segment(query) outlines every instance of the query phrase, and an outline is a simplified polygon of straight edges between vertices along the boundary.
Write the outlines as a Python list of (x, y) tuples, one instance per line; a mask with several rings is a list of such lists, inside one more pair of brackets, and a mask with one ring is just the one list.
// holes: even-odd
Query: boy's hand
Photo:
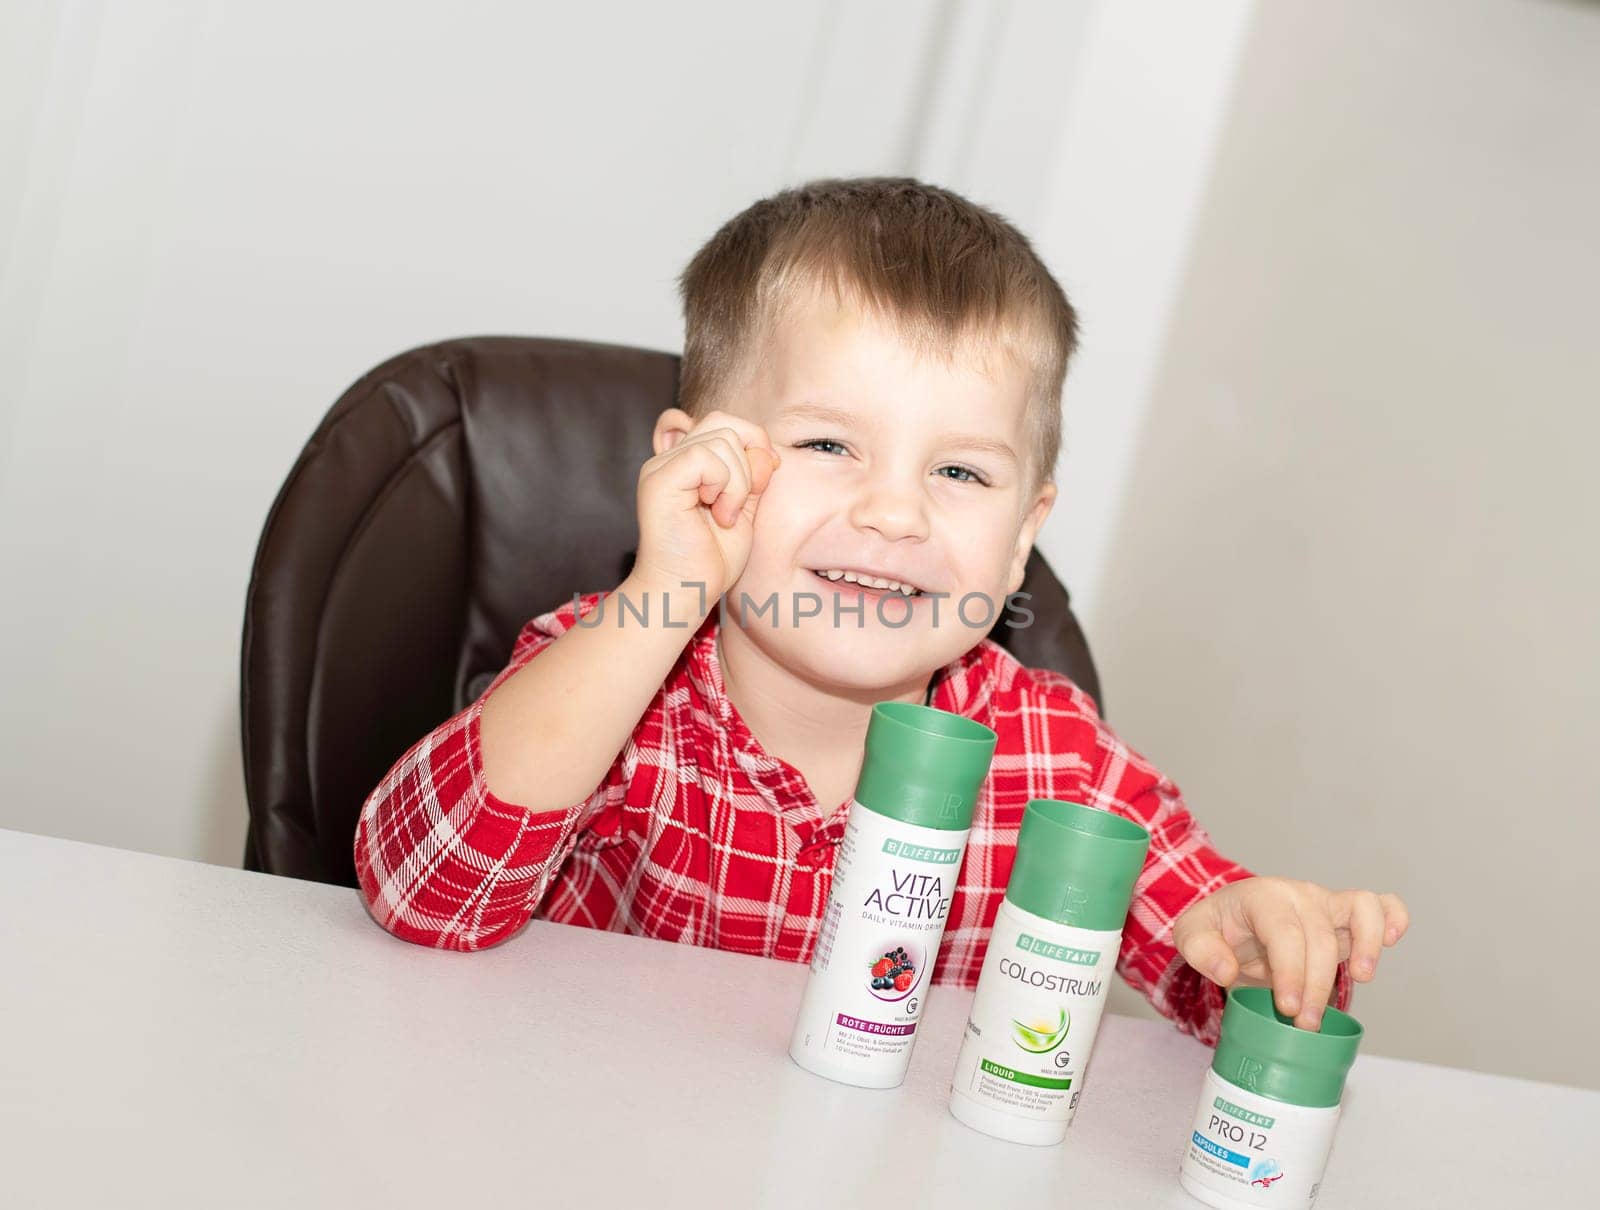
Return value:
[(1338, 964), (1348, 959), (1350, 976), (1361, 983), (1372, 980), (1382, 947), (1395, 945), (1408, 929), (1409, 914), (1400, 896), (1356, 890), (1332, 891), (1312, 883), (1269, 877), (1257, 877), (1234, 882), (1188, 908), (1173, 924), (1174, 943), (1187, 963), (1224, 988), (1241, 979), (1248, 984), (1273, 987), (1275, 1007), (1301, 1028), (1317, 1030), (1335, 982)]
[(668, 442), (641, 469), (638, 488), (638, 511), (641, 541), (632, 575), (666, 592), (678, 591), (685, 583), (704, 583), (708, 605), (728, 590), (743, 571), (751, 549), (754, 515), (779, 461), (765, 430), (751, 421), (717, 410), (703, 416), (682, 436)]

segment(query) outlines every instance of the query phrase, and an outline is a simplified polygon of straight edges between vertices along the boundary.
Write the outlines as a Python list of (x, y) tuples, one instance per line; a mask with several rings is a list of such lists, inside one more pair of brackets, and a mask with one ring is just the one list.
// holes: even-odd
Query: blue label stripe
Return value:
[(1242, 1167), (1248, 1167), (1250, 1160), (1248, 1156), (1234, 1152), (1214, 1142), (1197, 1131), (1192, 1134), (1192, 1142), (1202, 1150), (1226, 1162)]

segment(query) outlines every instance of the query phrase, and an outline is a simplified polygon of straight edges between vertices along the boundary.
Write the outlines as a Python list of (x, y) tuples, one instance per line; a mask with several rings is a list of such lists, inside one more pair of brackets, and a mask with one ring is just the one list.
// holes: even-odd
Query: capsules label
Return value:
[(1307, 1108), (1274, 1101), (1229, 1084), (1209, 1068), (1181, 1168), (1184, 1184), (1209, 1189), (1243, 1205), (1309, 1209), (1317, 1196), (1338, 1119), (1339, 1107)]

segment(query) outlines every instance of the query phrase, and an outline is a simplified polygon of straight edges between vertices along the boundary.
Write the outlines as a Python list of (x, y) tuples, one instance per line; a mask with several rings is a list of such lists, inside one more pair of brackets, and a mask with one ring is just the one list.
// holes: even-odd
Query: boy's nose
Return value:
[(887, 541), (926, 539), (928, 533), (928, 516), (920, 494), (891, 483), (866, 484), (851, 506), (849, 517), (854, 527), (875, 531)]

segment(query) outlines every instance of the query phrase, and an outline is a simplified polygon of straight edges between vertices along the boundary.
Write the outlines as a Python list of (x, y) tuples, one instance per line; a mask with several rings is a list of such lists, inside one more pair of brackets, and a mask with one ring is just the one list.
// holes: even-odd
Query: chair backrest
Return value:
[[(522, 624), (583, 592), (613, 588), (630, 569), (637, 538), (634, 490), (656, 416), (676, 401), (678, 357), (657, 351), (558, 339), (491, 337), (447, 341), (410, 351), (378, 366), (342, 394), (305, 446), (268, 514), (245, 602), (241, 686), (244, 767), (250, 818), (246, 868), (354, 886), (352, 847), (356, 819), (365, 797), (411, 743), (479, 696), (506, 662)], [(1035, 550), (1023, 586), (1035, 621), (1022, 629), (997, 624), (992, 635), (1027, 665), (1056, 668), (1099, 700), (1098, 680), (1066, 593)]]

